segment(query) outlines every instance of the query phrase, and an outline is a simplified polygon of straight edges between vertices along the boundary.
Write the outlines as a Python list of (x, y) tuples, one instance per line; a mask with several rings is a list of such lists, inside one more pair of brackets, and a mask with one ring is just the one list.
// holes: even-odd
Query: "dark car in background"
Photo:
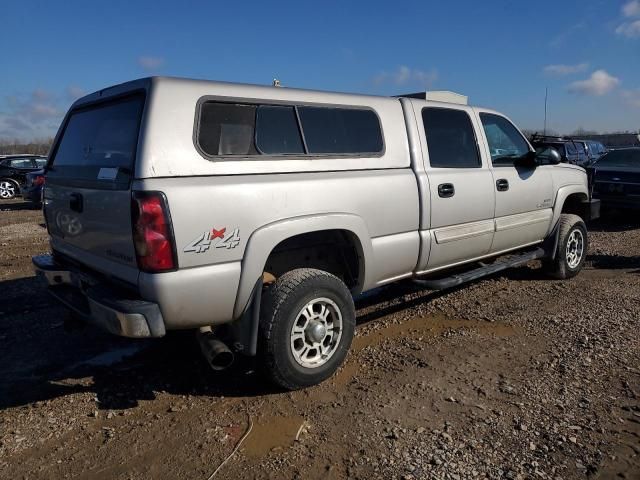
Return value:
[(26, 181), (26, 176), (28, 173), (43, 169), (46, 164), (46, 157), (35, 155), (13, 155), (0, 158), (0, 199), (13, 199), (21, 193), (21, 187)]
[(593, 197), (600, 199), (603, 209), (611, 208), (622, 209), (640, 209), (640, 147), (633, 147), (614, 150), (607, 153), (588, 168), (593, 187)]
[(531, 142), (535, 149), (540, 149), (553, 148), (559, 152), (562, 162), (573, 164), (581, 166), (585, 166), (589, 164), (589, 158), (585, 146), (579, 142), (562, 137), (554, 137), (535, 135), (531, 138)]

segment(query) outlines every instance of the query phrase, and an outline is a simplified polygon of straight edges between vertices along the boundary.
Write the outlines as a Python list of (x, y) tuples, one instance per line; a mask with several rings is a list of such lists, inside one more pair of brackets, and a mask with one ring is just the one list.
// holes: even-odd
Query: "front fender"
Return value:
[(325, 230), (346, 230), (355, 235), (359, 242), (361, 259), (364, 265), (362, 277), (356, 289), (356, 293), (366, 288), (372, 284), (372, 269), (368, 268), (373, 257), (370, 235), (365, 222), (362, 218), (356, 215), (344, 213), (334, 213), (332, 214), (312, 215), (290, 218), (264, 225), (252, 233), (247, 243), (242, 262), (240, 283), (234, 309), (234, 319), (238, 318), (243, 314), (250, 299), (256, 282), (263, 274), (265, 264), (272, 250), (280, 243), (289, 238), (300, 234)]
[(549, 227), (548, 235), (553, 231), (560, 217), (565, 202), (568, 197), (573, 194), (583, 194), (586, 200), (589, 198), (587, 185), (582, 184), (573, 184), (560, 187), (557, 192), (554, 204), (552, 220)]

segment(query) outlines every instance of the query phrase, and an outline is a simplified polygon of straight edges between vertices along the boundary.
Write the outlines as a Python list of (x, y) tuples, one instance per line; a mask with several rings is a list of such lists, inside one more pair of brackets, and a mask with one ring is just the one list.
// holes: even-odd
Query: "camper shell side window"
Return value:
[(207, 158), (214, 160), (232, 157), (259, 159), (266, 156), (323, 157), (365, 156), (370, 157), (382, 156), (384, 152), (384, 141), (379, 117), (373, 109), (361, 107), (291, 104), (247, 103), (220, 101), (216, 99), (201, 101), (197, 110), (194, 137), (196, 147)]

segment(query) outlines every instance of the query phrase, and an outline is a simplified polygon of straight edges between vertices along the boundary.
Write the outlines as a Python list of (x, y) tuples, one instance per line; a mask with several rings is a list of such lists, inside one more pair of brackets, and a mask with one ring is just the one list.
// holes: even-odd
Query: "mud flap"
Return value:
[(260, 314), (260, 308), (263, 284), (262, 275), (255, 284), (249, 301), (241, 317), (226, 326), (226, 331), (224, 336), (228, 338), (229, 344), (236, 352), (249, 356), (255, 356), (257, 352), (257, 343)]
[(559, 221), (558, 221), (551, 232), (544, 241), (542, 247), (545, 252), (545, 257), (551, 260), (555, 260), (558, 245), (559, 237)]

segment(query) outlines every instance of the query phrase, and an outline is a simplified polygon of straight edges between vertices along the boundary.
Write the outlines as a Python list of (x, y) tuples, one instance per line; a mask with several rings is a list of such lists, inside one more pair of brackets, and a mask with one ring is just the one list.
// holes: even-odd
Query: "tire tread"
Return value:
[[(582, 218), (574, 214), (566, 214), (562, 213), (560, 217), (558, 225), (558, 245), (556, 253), (556, 258), (547, 264), (547, 270), (550, 276), (557, 279), (567, 279), (573, 277), (579, 272), (581, 268), (575, 271), (571, 271), (567, 267), (565, 259), (563, 258), (564, 252), (563, 246), (570, 231), (577, 225), (581, 225), (585, 233), (584, 240), (584, 256), (586, 258), (588, 246), (588, 240), (586, 227)], [(584, 258), (582, 262), (584, 264)]]
[(264, 361), (264, 366), (267, 374), (274, 383), (288, 390), (300, 389), (300, 385), (291, 382), (282, 373), (276, 364), (275, 353), (274, 328), (284, 306), (298, 288), (305, 283), (315, 278), (324, 278), (332, 282), (338, 281), (347, 289), (339, 278), (325, 271), (309, 268), (300, 268), (285, 273), (276, 280), (268, 289), (263, 296), (263, 302), (261, 306), (260, 332), (259, 339), (259, 351)]

